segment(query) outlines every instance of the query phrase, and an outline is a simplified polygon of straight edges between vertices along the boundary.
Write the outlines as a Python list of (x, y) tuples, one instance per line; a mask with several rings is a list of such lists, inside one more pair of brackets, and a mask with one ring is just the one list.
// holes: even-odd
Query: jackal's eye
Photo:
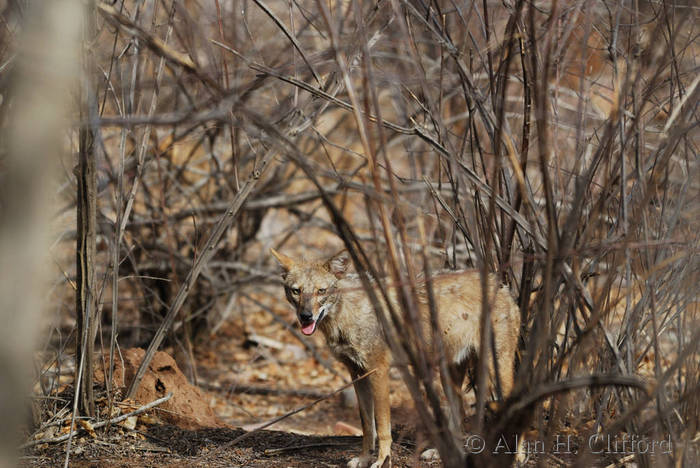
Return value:
[(322, 295), (326, 293), (327, 289), (325, 288), (319, 288), (317, 292), (318, 292), (318, 294)]
[(297, 287), (295, 287), (291, 289), (292, 294), (296, 296), (298, 296), (300, 293), (301, 292), (299, 288)]

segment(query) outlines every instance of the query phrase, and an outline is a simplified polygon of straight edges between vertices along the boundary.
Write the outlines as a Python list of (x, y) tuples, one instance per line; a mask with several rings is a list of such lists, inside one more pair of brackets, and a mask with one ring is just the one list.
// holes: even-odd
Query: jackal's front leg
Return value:
[[(357, 397), (363, 433), (362, 447), (362, 451), (361, 455), (350, 460), (347, 464), (348, 468), (363, 468), (369, 466), (371, 459), (371, 453), (374, 449), (376, 437), (374, 415), (374, 404), (371, 386), (370, 385), (369, 378), (365, 378), (354, 383), (355, 392)], [(359, 377), (363, 373), (356, 369), (349, 369), (353, 380)]]
[[(377, 460), (371, 464), (371, 468), (391, 468), (391, 434), (389, 388), (389, 358), (381, 360), (374, 368), (374, 372), (364, 379), (355, 383), (363, 429), (363, 449), (361, 455), (352, 459), (347, 463), (348, 468), (365, 468), (370, 465), (371, 457), (371, 452), (374, 448), (375, 440), (378, 435), (379, 447)], [(359, 374), (355, 374), (351, 368), (351, 373), (355, 379)]]
[(391, 436), (390, 408), (389, 387), (389, 362), (387, 360), (376, 367), (375, 372), (369, 376), (374, 403), (375, 419), (378, 438), (378, 454), (376, 462), (371, 465), (371, 468), (391, 468), (391, 445), (392, 441)]

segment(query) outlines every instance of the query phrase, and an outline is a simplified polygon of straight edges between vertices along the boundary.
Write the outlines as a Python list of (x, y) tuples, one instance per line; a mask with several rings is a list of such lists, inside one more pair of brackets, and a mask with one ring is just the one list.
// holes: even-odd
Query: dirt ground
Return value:
[[(279, 431), (259, 431), (234, 446), (226, 444), (246, 432), (242, 430), (222, 428), (190, 431), (171, 426), (153, 426), (145, 433), (136, 433), (136, 438), (119, 436), (78, 442), (78, 450), (71, 455), (71, 466), (80, 467), (223, 467), (236, 466), (259, 467), (321, 467), (343, 466), (359, 449), (359, 438), (351, 436), (311, 436)], [(47, 467), (60, 466), (65, 458), (65, 445), (55, 445), (23, 458), (22, 466)], [(396, 440), (393, 446), (393, 467), (432, 466), (415, 460), (411, 440)]]

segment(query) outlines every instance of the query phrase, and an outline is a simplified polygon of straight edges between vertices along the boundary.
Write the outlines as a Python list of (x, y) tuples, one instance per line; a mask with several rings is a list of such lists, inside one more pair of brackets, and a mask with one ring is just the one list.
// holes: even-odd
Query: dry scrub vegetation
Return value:
[[(443, 269), (473, 268), (497, 274), (517, 299), (523, 322), (515, 391), (501, 406), (490, 408), (486, 392), (478, 391), (467, 407), (468, 428), (491, 448), (518, 435), (545, 445), (528, 463), (587, 466), (618, 461), (645, 466), (691, 466), (698, 456), (700, 402), (699, 309), (700, 165), (698, 161), (699, 72), (698, 6), (686, 1), (439, 1), (120, 0), (88, 3), (81, 25), (80, 69), (65, 95), (72, 122), (65, 130), (50, 187), (49, 250), (43, 267), (51, 283), (39, 293), (47, 302), (33, 363), (33, 424), (25, 435), (45, 434), (50, 425), (74, 427), (78, 421), (105, 421), (122, 399), (134, 396), (143, 371), (123, 387), (109, 379), (124, 348), (148, 348), (140, 368), (145, 372), (156, 350), (168, 349), (191, 383), (211, 390), (263, 380), (261, 366), (274, 374), (273, 386), (248, 409), (248, 422), (269, 419), (264, 402), (312, 385), (323, 395), (347, 382), (319, 342), (302, 336), (284, 301), (277, 266), (268, 253), (270, 246), (291, 255), (324, 256), (346, 247), (358, 272), (403, 285), (400, 310), (379, 311), (390, 344), (403, 363), (399, 370), (421, 426), (448, 466), (501, 466), (515, 455), (464, 449), (464, 434), (449, 429), (448, 415), (460, 407), (439, 388), (446, 365), (416, 339), (410, 317), (417, 301), (416, 278)], [(11, 133), (14, 116), (25, 103), (16, 85), (23, 61), (32, 60), (32, 49), (21, 48), (33, 10), (25, 0), (0, 1), (0, 124), (5, 135)], [(650, 454), (638, 449), (601, 455), (587, 440), (592, 436), (670, 441), (670, 449)], [(13, 147), (0, 139), (0, 181), (11, 180)], [(576, 452), (556, 456), (550, 449), (559, 436), (575, 434)], [(246, 419), (237, 409), (249, 399), (227, 394), (239, 405), (218, 416), (234, 425)], [(5, 211), (19, 195), (6, 189), (0, 209), (3, 224), (15, 222)], [(487, 363), (483, 360), (473, 377), (483, 383)], [(481, 349), (495, 346), (484, 332)], [(0, 279), (9, 285), (9, 270)]]

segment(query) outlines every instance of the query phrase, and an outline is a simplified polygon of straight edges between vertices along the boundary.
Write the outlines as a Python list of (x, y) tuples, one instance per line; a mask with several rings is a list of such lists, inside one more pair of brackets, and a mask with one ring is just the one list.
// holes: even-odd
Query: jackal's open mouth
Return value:
[(301, 330), (304, 335), (309, 335), (313, 334), (316, 328), (317, 323), (319, 323), (325, 316), (325, 310), (321, 310), (321, 312), (316, 320), (312, 320), (305, 323), (300, 321), (301, 326), (302, 326)]
[(301, 330), (304, 335), (312, 335), (316, 328), (316, 321), (313, 320), (306, 324), (301, 323), (302, 327)]

